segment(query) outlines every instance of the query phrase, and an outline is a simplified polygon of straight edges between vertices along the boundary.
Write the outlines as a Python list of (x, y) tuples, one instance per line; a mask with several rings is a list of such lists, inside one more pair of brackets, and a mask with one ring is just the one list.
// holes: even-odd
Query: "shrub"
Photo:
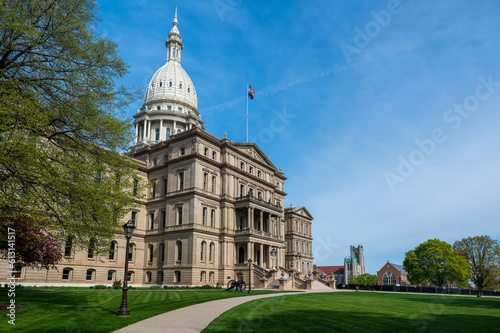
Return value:
[(107, 288), (106, 285), (95, 285), (94, 288), (97, 289), (106, 289)]
[(150, 289), (161, 289), (161, 286), (155, 285), (153, 285), (148, 288)]
[(116, 289), (121, 289), (122, 287), (122, 285), (121, 280), (117, 280), (119, 281), (114, 281), (113, 284), (113, 288)]

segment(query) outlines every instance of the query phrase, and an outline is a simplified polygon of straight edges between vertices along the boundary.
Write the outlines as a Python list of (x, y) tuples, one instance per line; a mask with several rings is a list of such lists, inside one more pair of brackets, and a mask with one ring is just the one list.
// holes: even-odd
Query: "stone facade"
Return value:
[[(312, 216), (305, 207), (290, 207), (285, 209), (285, 226), (286, 224), (285, 240), (287, 249), (285, 259), (285, 268), (291, 270), (295, 270), (304, 275), (309, 275), (313, 270), (312, 241), (312, 222), (313, 218)], [(298, 255), (300, 255), (300, 259), (296, 259)]]
[[(300, 272), (307, 273), (312, 271), (312, 258), (311, 214), (303, 207), (284, 209), (284, 184), (286, 177), (255, 144), (233, 142), (227, 138), (220, 139), (206, 132), (197, 109), (197, 99), (194, 86), (180, 64), (180, 54), (183, 47), (179, 31), (176, 12), (172, 29), (167, 40), (167, 63), (156, 72), (148, 86), (143, 106), (134, 114), (136, 137), (130, 153), (138, 165), (137, 180), (149, 184), (143, 198), (137, 200), (138, 205), (121, 222), (131, 220), (137, 226), (130, 242), (130, 255), (126, 258), (126, 241), (123, 235), (117, 235), (110, 245), (109, 253), (98, 255), (86, 249), (74, 249), (69, 239), (64, 245), (65, 257), (57, 266), (57, 270), (40, 270), (21, 268), (17, 283), (36, 285), (81, 285), (110, 284), (116, 280), (123, 280), (125, 260), (129, 261), (128, 279), (133, 286), (162, 285), (226, 285), (229, 279), (249, 278), (248, 259), (253, 259), (252, 282), (262, 281), (266, 285), (277, 276), (275, 268), (288, 269), (293, 261)], [(0, 281), (7, 279), (8, 266), (6, 261), (0, 261)], [(292, 259), (299, 252), (303, 255), (301, 260)]]

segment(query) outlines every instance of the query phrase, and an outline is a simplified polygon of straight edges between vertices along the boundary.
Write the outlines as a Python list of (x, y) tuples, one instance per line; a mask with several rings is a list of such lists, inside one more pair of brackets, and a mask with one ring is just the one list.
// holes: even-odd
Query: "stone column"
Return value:
[(260, 252), (260, 261), (259, 265), (262, 267), (264, 267), (264, 256), (263, 245), (261, 242), (259, 250)]
[(173, 133), (171, 134), (175, 134), (177, 129), (176, 126), (176, 120), (174, 120), (173, 123)]
[(251, 216), (252, 212), (252, 208), (249, 207), (248, 209), (247, 224), (247, 228), (250, 229), (251, 227), (251, 223), (252, 219)]
[(146, 139), (147, 126), (147, 122), (146, 118), (143, 122), (143, 130), (142, 137), (144, 138), (142, 138), (144, 142)]
[(159, 141), (163, 141), (163, 119), (161, 119), (160, 122), (160, 130), (159, 137)]
[(148, 123), (147, 134), (146, 132), (147, 137), (147, 141), (150, 141), (151, 124), (151, 120), (149, 120)]
[(138, 127), (139, 127), (137, 123), (134, 124), (135, 130), (135, 144), (137, 144), (138, 140)]
[(261, 209), (260, 214), (259, 229), (260, 231), (264, 230), (262, 229), (263, 225), (263, 212)]

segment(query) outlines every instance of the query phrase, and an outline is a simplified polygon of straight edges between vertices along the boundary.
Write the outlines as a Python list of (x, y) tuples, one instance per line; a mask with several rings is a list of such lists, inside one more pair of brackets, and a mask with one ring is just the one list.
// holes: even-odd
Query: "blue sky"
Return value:
[[(286, 205), (306, 206), (315, 218), (313, 227), (315, 263), (319, 265), (342, 265), (351, 245), (364, 245), (367, 272), (375, 274), (387, 260), (400, 265), (406, 252), (427, 239), (436, 238), (452, 243), (464, 237), (486, 234), (499, 239), (500, 197), (500, 36), (500, 3), (494, 0), (474, 1), (319, 1), (250, 1), (236, 0), (176, 1), (123, 0), (119, 1), (100, 1), (102, 21), (98, 25), (99, 31), (119, 44), (120, 55), (130, 66), (130, 74), (119, 83), (146, 87), (155, 71), (165, 63), (165, 41), (170, 30), (175, 7), (178, 6), (179, 29), (183, 39), (182, 65), (192, 79), (198, 93), (198, 106), (207, 131), (221, 138), (227, 130), (229, 140), (245, 142), (246, 81), (256, 89), (256, 98), (250, 102), (250, 137), (286, 175)], [(138, 101), (126, 111), (129, 117), (142, 105)]]

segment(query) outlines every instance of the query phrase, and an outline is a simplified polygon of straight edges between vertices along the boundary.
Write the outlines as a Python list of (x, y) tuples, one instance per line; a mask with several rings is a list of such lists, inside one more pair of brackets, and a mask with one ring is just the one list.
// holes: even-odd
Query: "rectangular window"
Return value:
[(181, 147), (180, 150), (180, 155), (185, 155), (185, 147)]
[(152, 187), (151, 198), (155, 198), (156, 188), (156, 182), (153, 182)]
[(216, 152), (213, 152), (212, 154), (212, 158), (215, 159), (216, 159)]
[(92, 280), (93, 271), (91, 270), (87, 270), (86, 279), (87, 280), (89, 281)]
[(166, 212), (164, 211), (161, 212), (162, 222), (162, 228), (165, 228), (166, 226)]
[(107, 281), (108, 279), (108, 281), (112, 281), (113, 279), (113, 271), (108, 271)]
[(153, 230), (154, 228), (154, 213), (150, 213), (150, 230)]
[(209, 173), (204, 173), (203, 182), (203, 190), (207, 191), (205, 190), (207, 190), (208, 174)]
[(211, 226), (214, 227), (215, 227), (215, 210), (212, 209), (211, 212)]
[(137, 212), (132, 212), (131, 215), (131, 221), (135, 227), (136, 225), (137, 227), (136, 222)]
[(178, 177), (178, 190), (183, 190), (184, 188), (184, 172), (179, 172)]
[(133, 273), (132, 272), (128, 272), (127, 275), (127, 280), (128, 282), (132, 281), (132, 277)]
[(163, 195), (167, 195), (167, 179), (163, 179)]
[(209, 150), (210, 149), (206, 148), (204, 150), (204, 155), (207, 156), (208, 156), (208, 152)]
[(215, 193), (216, 181), (216, 176), (212, 176), (212, 187), (211, 189), (212, 193)]
[(62, 279), (65, 280), (69, 280), (70, 272), (70, 270), (69, 269), (65, 269), (63, 270)]
[(177, 207), (178, 223), (178, 225), (181, 225), (182, 223), (182, 206), (178, 207)]
[(172, 106), (167, 106), (167, 110), (170, 111), (172, 110)]

